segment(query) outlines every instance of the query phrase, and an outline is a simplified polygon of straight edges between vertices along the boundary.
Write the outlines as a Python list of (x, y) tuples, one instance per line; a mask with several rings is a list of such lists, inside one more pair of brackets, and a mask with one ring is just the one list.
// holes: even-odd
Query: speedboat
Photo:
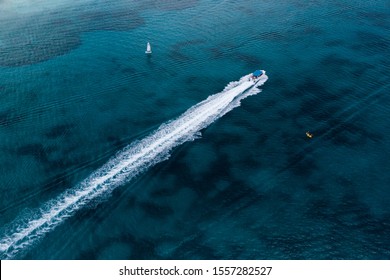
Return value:
[(249, 79), (253, 81), (254, 81), (255, 84), (264, 76), (266, 72), (264, 71), (266, 70), (257, 70), (253, 72)]

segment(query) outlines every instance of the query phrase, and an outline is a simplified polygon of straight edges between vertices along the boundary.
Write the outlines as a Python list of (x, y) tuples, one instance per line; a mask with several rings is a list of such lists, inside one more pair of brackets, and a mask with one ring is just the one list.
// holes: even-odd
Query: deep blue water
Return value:
[[(390, 7), (388, 1), (322, 1), (216, 1), (204, 0), (166, 1), (85, 1), (77, 4), (41, 2), (38, 6), (19, 1), (21, 7), (11, 6), (10, 1), (0, 2), (0, 244), (32, 220), (37, 220), (49, 201), (82, 182), (128, 145), (150, 134), (163, 123), (178, 117), (189, 108), (255, 69), (265, 69), (269, 77), (261, 92), (244, 100), (242, 104), (203, 130), (201, 138), (181, 145), (172, 151), (169, 159), (153, 166), (132, 180), (126, 180), (113, 190), (74, 212), (32, 245), (22, 249), (12, 248), (17, 259), (390, 259), (390, 253), (390, 95)], [(144, 52), (147, 40), (151, 42), (154, 53), (149, 58)], [(313, 139), (306, 138), (305, 131), (313, 132)], [(33, 233), (24, 236), (27, 241)], [(3, 250), (0, 257), (7, 257)]]

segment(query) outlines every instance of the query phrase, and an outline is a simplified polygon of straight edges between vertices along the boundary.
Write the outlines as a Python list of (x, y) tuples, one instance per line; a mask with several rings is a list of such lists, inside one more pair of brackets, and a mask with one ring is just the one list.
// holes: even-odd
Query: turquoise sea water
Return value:
[[(390, 162), (390, 121), (390, 75), (390, 9), (388, 1), (277, 1), (124, 1), (84, 1), (76, 4), (70, 3), (51, 4), (48, 0), (32, 6), (27, 0), (14, 7), (6, 1), (0, 4), (0, 257), (23, 259), (390, 259)], [(266, 69), (269, 79), (262, 87), (262, 92), (242, 100), (241, 105), (203, 129), (201, 138), (184, 143), (171, 151), (168, 159), (148, 168), (132, 180), (121, 180), (117, 186), (76, 210), (71, 209), (58, 221), (50, 220), (45, 231), (22, 231), (47, 218), (44, 214), (65, 191), (73, 189), (126, 147), (150, 134), (163, 123), (178, 117), (189, 108), (255, 69)], [(18, 232), (23, 238), (5, 251), (5, 244)], [(149, 57), (144, 54), (147, 40), (151, 42), (154, 53)], [(305, 136), (306, 130), (315, 134), (311, 140)], [(19, 245), (29, 240), (35, 241), (24, 247)]]

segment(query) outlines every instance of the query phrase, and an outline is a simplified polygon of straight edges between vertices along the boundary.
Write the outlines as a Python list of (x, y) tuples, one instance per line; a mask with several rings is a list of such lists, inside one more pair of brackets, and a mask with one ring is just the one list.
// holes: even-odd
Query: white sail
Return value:
[(151, 46), (149, 42), (147, 42), (147, 47), (145, 53), (147, 54), (151, 54), (152, 53)]

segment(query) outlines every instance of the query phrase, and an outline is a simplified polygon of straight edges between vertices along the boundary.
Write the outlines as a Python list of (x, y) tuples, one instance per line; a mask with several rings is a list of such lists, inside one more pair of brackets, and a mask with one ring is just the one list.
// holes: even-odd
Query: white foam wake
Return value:
[(158, 129), (142, 140), (132, 143), (104, 165), (79, 184), (60, 195), (56, 198), (46, 203), (33, 215), (29, 219), (12, 223), (10, 229), (0, 241), (0, 259), (14, 258), (33, 244), (89, 202), (102, 196), (111, 193), (113, 189), (127, 181), (154, 165), (168, 158), (172, 149), (182, 143), (196, 139), (200, 131), (234, 108), (240, 105), (240, 100), (259, 91), (256, 87), (262, 85), (268, 78), (265, 74), (255, 87), (253, 82), (248, 79), (249, 75), (245, 75), (239, 81), (228, 84), (222, 92), (210, 96), (205, 100), (193, 106), (177, 118), (161, 125)]

